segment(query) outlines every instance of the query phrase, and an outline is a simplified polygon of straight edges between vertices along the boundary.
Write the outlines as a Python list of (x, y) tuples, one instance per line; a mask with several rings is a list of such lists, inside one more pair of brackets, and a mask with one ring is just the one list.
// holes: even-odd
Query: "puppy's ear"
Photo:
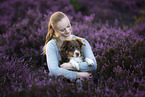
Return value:
[(61, 60), (62, 58), (61, 63), (68, 62), (67, 54), (66, 54), (65, 50), (58, 51), (60, 52)]
[(67, 44), (70, 42), (68, 40), (64, 40), (61, 46), (60, 47), (60, 55), (62, 60), (62, 64), (64, 62), (68, 62), (68, 60), (66, 52)]
[(82, 46), (82, 45), (86, 46), (86, 44), (79, 38), (74, 39)]
[(60, 50), (66, 50), (66, 47), (68, 46), (66, 46), (69, 41), (68, 40), (64, 40), (62, 43), (61, 47), (60, 45)]

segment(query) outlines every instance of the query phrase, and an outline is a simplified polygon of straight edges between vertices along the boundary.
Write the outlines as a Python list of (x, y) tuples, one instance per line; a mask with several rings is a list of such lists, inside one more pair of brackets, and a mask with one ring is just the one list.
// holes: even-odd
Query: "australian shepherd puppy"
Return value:
[(94, 64), (93, 60), (88, 58), (83, 58), (82, 54), (81, 53), (81, 49), (83, 45), (86, 46), (84, 42), (83, 44), (83, 41), (79, 38), (75, 38), (77, 39), (66, 40), (65, 39), (60, 47), (60, 53), (62, 61), (61, 63), (68, 62), (71, 64), (72, 64), (72, 66), (78, 70), (79, 70), (79, 64), (77, 64), (85, 61), (89, 64), (87, 65), (93, 66)]

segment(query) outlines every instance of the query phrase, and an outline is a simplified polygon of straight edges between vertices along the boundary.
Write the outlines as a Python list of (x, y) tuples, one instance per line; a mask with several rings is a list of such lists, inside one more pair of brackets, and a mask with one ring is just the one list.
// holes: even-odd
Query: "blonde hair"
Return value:
[(56, 12), (52, 14), (49, 21), (48, 28), (48, 32), (46, 36), (46, 39), (45, 44), (43, 48), (43, 53), (41, 54), (46, 54), (46, 44), (52, 39), (56, 39), (56, 46), (58, 41), (59, 44), (60, 42), (60, 40), (57, 35), (57, 31), (56, 33), (54, 29), (56, 29), (56, 24), (60, 21), (65, 17), (68, 17), (62, 12)]

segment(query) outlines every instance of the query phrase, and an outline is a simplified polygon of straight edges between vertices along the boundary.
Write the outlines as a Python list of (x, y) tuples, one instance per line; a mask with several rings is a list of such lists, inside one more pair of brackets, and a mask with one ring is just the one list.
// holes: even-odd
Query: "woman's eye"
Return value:
[(69, 25), (66, 27), (69, 28), (71, 26)]
[(66, 30), (64, 29), (59, 30), (62, 32), (63, 32)]
[[(62, 32), (63, 32), (67, 29), (65, 28), (63, 29), (59, 30)], [(69, 25), (66, 27), (69, 28), (71, 26)]]

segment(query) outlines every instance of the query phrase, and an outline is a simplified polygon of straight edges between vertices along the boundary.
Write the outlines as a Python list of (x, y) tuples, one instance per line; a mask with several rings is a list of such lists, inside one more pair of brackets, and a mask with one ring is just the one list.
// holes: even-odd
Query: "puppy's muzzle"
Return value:
[(80, 55), (79, 52), (77, 52), (75, 53), (77, 57)]
[(79, 57), (80, 56), (80, 52), (77, 50), (75, 50), (74, 55), (74, 57)]

